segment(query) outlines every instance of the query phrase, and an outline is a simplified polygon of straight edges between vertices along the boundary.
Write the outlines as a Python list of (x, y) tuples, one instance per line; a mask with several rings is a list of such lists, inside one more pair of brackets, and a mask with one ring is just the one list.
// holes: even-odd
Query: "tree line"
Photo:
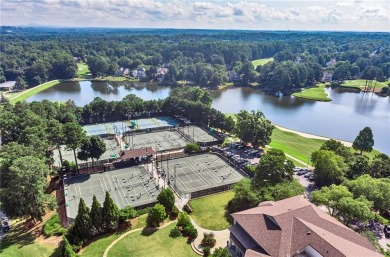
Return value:
[[(226, 72), (231, 71), (237, 75), (235, 83), (246, 86), (255, 83), (268, 90), (288, 92), (299, 87), (308, 86), (319, 80), (323, 70), (328, 69), (333, 73), (336, 80), (358, 76), (364, 79), (376, 79), (383, 81), (390, 76), (390, 58), (389, 39), (384, 33), (332, 33), (268, 32), (210, 31), (201, 33), (193, 30), (183, 31), (156, 30), (140, 32), (129, 30), (96, 30), (96, 34), (79, 30), (55, 29), (49, 33), (47, 29), (27, 29), (18, 28), (12, 33), (5, 33), (0, 44), (0, 82), (7, 80), (16, 80), (19, 88), (31, 87), (52, 79), (65, 79), (77, 77), (77, 66), (75, 61), (83, 61), (87, 63), (94, 77), (99, 76), (114, 75), (119, 67), (130, 69), (145, 67), (148, 79), (153, 79), (159, 66), (168, 68), (168, 73), (164, 78), (164, 83), (175, 84), (179, 81), (188, 81), (200, 86), (215, 87), (232, 79)], [(273, 57), (275, 61), (263, 67), (253, 67), (251, 60)], [(327, 63), (334, 58), (337, 62), (335, 66), (328, 67)]]

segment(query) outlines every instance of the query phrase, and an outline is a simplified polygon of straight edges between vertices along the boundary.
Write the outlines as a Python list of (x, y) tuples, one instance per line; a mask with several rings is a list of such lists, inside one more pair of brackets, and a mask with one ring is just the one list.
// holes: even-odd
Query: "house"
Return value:
[(325, 256), (340, 257), (378, 257), (382, 255), (375, 251), (375, 249), (367, 239), (344, 225), (317, 207), (302, 196), (294, 197), (275, 202), (271, 201), (263, 202), (257, 207), (232, 214), (235, 223), (229, 228), (230, 232), (230, 238), (228, 245), (231, 251), (235, 257), (317, 257)]
[(119, 67), (115, 72), (115, 75), (118, 76), (126, 76), (130, 74), (130, 73), (129, 69), (123, 67)]
[(165, 74), (167, 74), (168, 70), (169, 69), (165, 68), (162, 67), (158, 69), (156, 74), (156, 78), (158, 81), (162, 81), (164, 78)]
[(140, 148), (136, 149), (126, 150), (121, 151), (120, 155), (120, 159), (125, 162), (137, 162), (141, 160), (143, 158), (150, 158), (155, 156), (156, 154), (156, 150), (152, 147), (147, 147), (143, 148)]
[(336, 63), (336, 59), (332, 59), (326, 63), (327, 68), (328, 67), (331, 67), (335, 65)]
[(13, 90), (14, 86), (15, 88), (16, 81), (6, 81), (8, 82), (0, 83), (0, 91), (9, 91)]
[(146, 78), (146, 73), (144, 68), (137, 68), (132, 71), (132, 76), (136, 78)]
[(228, 72), (227, 70), (227, 75), (229, 79), (229, 81), (240, 81), (241, 79), (240, 75), (238, 74), (233, 70), (229, 70)]
[(327, 82), (331, 82), (332, 80), (332, 75), (333, 75), (332, 73), (328, 71), (324, 71), (323, 74), (321, 81), (323, 83)]

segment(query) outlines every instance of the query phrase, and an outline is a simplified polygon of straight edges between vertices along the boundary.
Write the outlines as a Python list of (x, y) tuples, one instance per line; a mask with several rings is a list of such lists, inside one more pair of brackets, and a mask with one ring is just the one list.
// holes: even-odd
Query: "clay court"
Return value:
[(216, 191), (223, 191), (222, 188), (225, 190), (229, 189), (223, 186), (230, 186), (241, 180), (244, 176), (237, 170), (224, 161), (222, 158), (214, 154), (201, 154), (203, 155), (198, 155), (175, 159), (169, 160), (168, 162), (164, 161), (162, 163), (162, 171), (169, 177), (170, 183), (179, 194), (180, 195), (191, 193), (191, 197), (201, 194), (201, 195), (210, 194)]
[(64, 184), (66, 207), (67, 215), (68, 219), (74, 219), (77, 215), (80, 198), (83, 198), (87, 206), (91, 207), (93, 195), (95, 195), (100, 203), (103, 204), (106, 191), (108, 191), (114, 201), (120, 209), (124, 208), (126, 206), (130, 206), (134, 207), (147, 205), (156, 201), (159, 191), (156, 186), (156, 182), (155, 178), (151, 178), (150, 175), (143, 166), (135, 166), (106, 172), (87, 175), (81, 175), (67, 179)]

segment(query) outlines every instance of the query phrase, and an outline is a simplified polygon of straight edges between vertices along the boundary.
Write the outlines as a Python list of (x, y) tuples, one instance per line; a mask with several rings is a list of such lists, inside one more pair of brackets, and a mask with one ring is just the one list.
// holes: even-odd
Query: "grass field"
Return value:
[(221, 193), (212, 195), (196, 199), (191, 201), (190, 203), (193, 208), (193, 211), (190, 215), (200, 227), (207, 229), (214, 230), (220, 230), (227, 229), (231, 224), (226, 220), (225, 215), (225, 207), (229, 201), (234, 197), (234, 191), (228, 191)]
[(9, 94), (6, 95), (8, 99), (9, 99), (11, 104), (14, 104), (19, 101), (22, 101), (28, 98), (33, 95), (53, 86), (58, 84), (61, 82), (58, 80), (53, 80), (48, 82), (47, 82), (37, 86), (30, 89), (28, 89), (22, 92), (19, 92), (16, 94), (15, 95)]
[(78, 78), (83, 79), (91, 79), (92, 77), (91, 73), (87, 64), (85, 63), (78, 63), (77, 66), (78, 66), (78, 70), (77, 72)]
[(310, 88), (304, 90), (304, 91), (296, 93), (293, 94), (293, 96), (309, 100), (320, 101), (331, 101), (332, 99), (328, 97), (328, 95), (325, 91), (325, 86), (324, 84), (320, 84), (318, 87)]
[(181, 237), (174, 239), (169, 236), (170, 230), (176, 226), (176, 222), (151, 234), (138, 231), (127, 236), (114, 245), (108, 253), (108, 257), (126, 257), (130, 256), (135, 257), (157, 256), (162, 257), (197, 257), (198, 255), (193, 252), (185, 237)]
[(253, 59), (252, 63), (254, 67), (255, 70), (256, 68), (256, 67), (260, 65), (261, 66), (265, 64), (274, 60), (273, 56), (272, 58), (266, 58), (254, 60)]
[[(359, 80), (346, 80), (344, 84), (343, 82), (340, 86), (342, 87), (353, 88), (360, 90), (362, 90), (364, 89), (366, 84), (366, 80), (362, 79), (357, 79)], [(382, 82), (376, 82), (374, 80), (372, 84), (375, 85), (376, 92), (379, 91), (381, 91), (382, 87), (386, 86), (390, 81)]]
[(45, 244), (36, 241), (34, 236), (30, 233), (26, 233), (21, 222), (17, 224), (12, 226), (12, 228), (8, 234), (1, 240), (0, 247), (0, 256), (3, 257), (55, 257), (60, 256), (58, 252), (57, 247), (53, 245)]

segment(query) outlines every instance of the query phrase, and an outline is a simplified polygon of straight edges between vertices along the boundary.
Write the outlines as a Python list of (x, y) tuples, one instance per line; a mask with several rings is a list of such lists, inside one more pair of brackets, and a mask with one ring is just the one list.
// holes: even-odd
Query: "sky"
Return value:
[(276, 30), (347, 31), (379, 31), (390, 32), (390, 0), (265, 0), (231, 1), (213, 0), (208, 1), (192, 0), (0, 0), (0, 24), (13, 26), (40, 25), (75, 27), (110, 27), (133, 28), (174, 28), (183, 29), (187, 28), (210, 29)]

